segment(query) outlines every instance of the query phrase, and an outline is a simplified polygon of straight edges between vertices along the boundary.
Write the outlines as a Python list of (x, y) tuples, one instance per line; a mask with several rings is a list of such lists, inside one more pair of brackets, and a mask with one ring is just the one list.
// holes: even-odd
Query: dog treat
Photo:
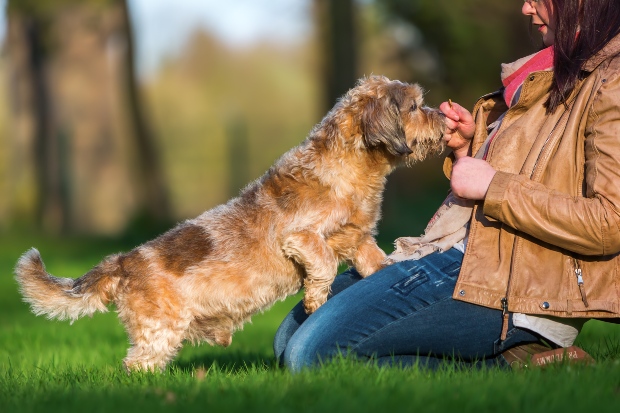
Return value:
[(451, 100), (452, 99), (448, 99), (448, 101), (450, 109), (453, 109), (453, 104)]

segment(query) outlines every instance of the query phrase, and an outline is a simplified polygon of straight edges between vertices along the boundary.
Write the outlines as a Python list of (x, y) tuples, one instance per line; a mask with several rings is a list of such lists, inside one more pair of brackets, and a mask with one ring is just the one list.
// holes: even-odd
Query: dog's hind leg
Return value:
[(198, 343), (203, 340), (212, 345), (219, 345), (225, 347), (229, 346), (232, 341), (232, 334), (234, 330), (234, 323), (230, 317), (222, 316), (201, 316), (193, 319), (190, 324), (187, 335), (188, 340), (194, 343)]
[(129, 332), (129, 336), (131, 344), (126, 357), (123, 361), (124, 366), (127, 371), (139, 370), (146, 371), (163, 371), (168, 363), (176, 355), (182, 344), (183, 336), (183, 332), (178, 330), (163, 326), (160, 320), (152, 319), (148, 320), (142, 320), (142, 325), (138, 326)]
[(362, 240), (355, 252), (352, 262), (353, 265), (362, 277), (366, 277), (383, 268), (386, 255), (384, 251), (379, 248), (372, 236), (366, 235)]
[[(160, 371), (164, 369), (168, 363), (178, 352), (186, 336), (191, 319), (191, 314), (178, 303), (182, 302), (169, 289), (163, 288), (158, 289), (145, 287), (141, 290), (135, 289), (132, 294), (124, 297), (119, 303), (119, 315), (127, 331), (131, 346), (123, 362), (126, 370)], [(150, 287), (158, 284), (151, 282)]]
[(285, 255), (294, 260), (305, 268), (306, 275), (304, 281), (305, 294), (304, 297), (304, 307), (307, 314), (312, 313), (326, 302), (330, 287), (337, 273), (338, 264), (338, 260), (334, 252), (318, 234), (307, 231), (293, 233), (287, 237), (283, 244), (283, 250)]

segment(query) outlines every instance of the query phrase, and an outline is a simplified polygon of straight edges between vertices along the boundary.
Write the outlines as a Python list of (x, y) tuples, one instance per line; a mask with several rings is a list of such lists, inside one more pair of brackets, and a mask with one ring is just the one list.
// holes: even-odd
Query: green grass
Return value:
[(585, 367), (563, 365), (548, 369), (513, 372), (496, 370), (464, 371), (448, 364), (439, 372), (429, 372), (419, 369), (382, 368), (345, 359), (336, 360), (318, 369), (294, 375), (276, 366), (272, 351), (272, 340), (279, 322), (300, 297), (292, 297), (253, 319), (242, 331), (235, 334), (232, 345), (225, 349), (205, 345), (194, 347), (187, 345), (164, 374), (125, 374), (120, 365), (127, 348), (127, 338), (113, 311), (77, 321), (73, 325), (33, 316), (21, 301), (11, 272), (19, 255), (32, 245), (39, 248), (50, 272), (59, 276), (78, 277), (107, 254), (130, 249), (129, 243), (95, 240), (53, 240), (33, 237), (15, 240), (6, 237), (0, 240), (0, 395), (0, 412), (89, 412), (159, 411), (242, 412), (254, 411), (275, 412), (418, 412), (482, 412), (486, 411), (537, 412), (584, 411), (596, 406), (597, 412), (616, 412), (620, 404), (620, 326), (589, 321), (578, 339), (579, 344), (599, 361), (595, 366)]

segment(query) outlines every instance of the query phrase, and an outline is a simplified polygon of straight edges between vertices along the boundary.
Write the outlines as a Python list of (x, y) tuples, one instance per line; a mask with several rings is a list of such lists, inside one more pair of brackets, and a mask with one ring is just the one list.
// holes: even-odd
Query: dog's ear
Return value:
[(367, 101), (362, 110), (361, 119), (361, 127), (364, 143), (369, 149), (383, 144), (391, 155), (404, 156), (411, 154), (412, 150), (407, 146), (405, 133), (402, 122), (397, 96), (389, 94), (380, 98), (372, 98)]

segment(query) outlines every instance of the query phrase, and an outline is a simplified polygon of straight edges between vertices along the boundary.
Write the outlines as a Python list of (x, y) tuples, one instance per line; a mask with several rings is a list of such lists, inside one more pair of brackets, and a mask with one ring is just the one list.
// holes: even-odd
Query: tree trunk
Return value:
[(128, 9), (127, 0), (119, 0), (122, 19), (122, 26), (125, 32), (123, 36), (126, 42), (125, 55), (123, 61), (123, 71), (124, 85), (127, 95), (127, 103), (128, 111), (133, 123), (135, 140), (138, 150), (138, 155), (141, 166), (141, 179), (143, 186), (145, 205), (144, 211), (147, 215), (147, 219), (165, 223), (171, 220), (171, 210), (170, 201), (166, 189), (165, 180), (153, 133), (147, 120), (139, 94), (139, 87), (136, 80), (134, 35)]
[(318, 34), (319, 49), (321, 58), (321, 72), (325, 89), (323, 104), (325, 111), (329, 110), (344, 93), (355, 85), (358, 76), (357, 69), (357, 34), (355, 22), (355, 0), (315, 0), (314, 4), (315, 24)]
[(36, 222), (40, 228), (52, 233), (71, 232), (90, 234), (117, 234), (124, 231), (137, 214), (146, 214), (151, 220), (169, 221), (170, 208), (154, 140), (140, 106), (134, 70), (132, 33), (125, 0), (62, 0), (53, 3), (16, 0), (7, 2), (8, 24), (7, 48), (11, 83), (13, 153), (11, 202), (14, 220)]

